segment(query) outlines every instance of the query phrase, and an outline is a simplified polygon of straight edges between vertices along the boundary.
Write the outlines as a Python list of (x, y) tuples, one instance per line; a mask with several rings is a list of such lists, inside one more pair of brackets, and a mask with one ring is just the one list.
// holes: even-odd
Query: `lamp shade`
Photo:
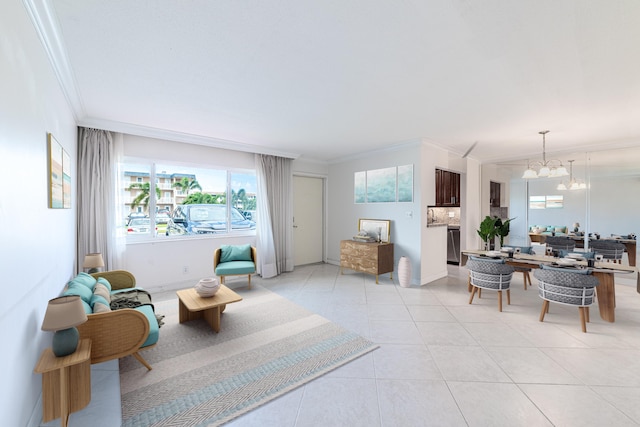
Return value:
[(56, 298), (49, 301), (41, 329), (45, 331), (58, 331), (74, 327), (87, 321), (87, 316), (79, 296), (65, 296)]
[(95, 268), (104, 267), (104, 262), (101, 253), (90, 253), (92, 254), (87, 254), (84, 259), (83, 268), (88, 268), (90, 269)]

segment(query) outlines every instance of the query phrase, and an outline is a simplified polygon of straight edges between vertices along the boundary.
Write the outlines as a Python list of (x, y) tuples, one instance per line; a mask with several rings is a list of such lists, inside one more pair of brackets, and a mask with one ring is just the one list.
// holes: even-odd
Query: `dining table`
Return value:
[(589, 269), (594, 276), (598, 278), (599, 284), (596, 288), (596, 293), (600, 317), (604, 320), (610, 322), (615, 322), (615, 274), (624, 274), (635, 275), (636, 280), (637, 292), (640, 293), (640, 273), (637, 267), (618, 264), (614, 262), (600, 261), (595, 261), (594, 266), (590, 267), (585, 259), (573, 258), (571, 263), (563, 263), (560, 258), (548, 255), (516, 253), (508, 251), (463, 250), (460, 265), (464, 266), (470, 256), (491, 259), (504, 259), (505, 263), (514, 267), (531, 268), (539, 268), (543, 265), (565, 268), (569, 271), (579, 269)]

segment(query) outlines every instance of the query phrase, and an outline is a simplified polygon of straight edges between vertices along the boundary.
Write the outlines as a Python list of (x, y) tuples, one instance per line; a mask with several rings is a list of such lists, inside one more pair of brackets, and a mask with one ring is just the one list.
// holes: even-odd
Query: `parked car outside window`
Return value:
[[(220, 204), (189, 204), (176, 207), (167, 226), (165, 235), (227, 233), (227, 206)], [(255, 222), (247, 219), (235, 208), (231, 207), (231, 231), (250, 230), (255, 230)]]
[[(150, 218), (146, 217), (141, 218), (131, 218), (127, 226), (127, 234), (141, 234), (148, 233), (150, 228)], [(157, 226), (154, 231), (157, 232)]]

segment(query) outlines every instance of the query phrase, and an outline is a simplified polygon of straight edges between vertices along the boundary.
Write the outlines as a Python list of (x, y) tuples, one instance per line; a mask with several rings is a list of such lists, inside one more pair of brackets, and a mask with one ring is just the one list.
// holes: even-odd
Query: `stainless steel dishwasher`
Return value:
[(447, 263), (452, 264), (459, 265), (460, 261), (460, 231), (459, 226), (448, 225), (447, 252)]

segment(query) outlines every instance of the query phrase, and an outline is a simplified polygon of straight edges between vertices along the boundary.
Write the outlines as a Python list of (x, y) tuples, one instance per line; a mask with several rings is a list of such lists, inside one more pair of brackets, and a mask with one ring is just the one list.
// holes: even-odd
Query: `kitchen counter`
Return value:
[(427, 223), (427, 227), (447, 227), (448, 225), (447, 223), (433, 222), (431, 223)]

